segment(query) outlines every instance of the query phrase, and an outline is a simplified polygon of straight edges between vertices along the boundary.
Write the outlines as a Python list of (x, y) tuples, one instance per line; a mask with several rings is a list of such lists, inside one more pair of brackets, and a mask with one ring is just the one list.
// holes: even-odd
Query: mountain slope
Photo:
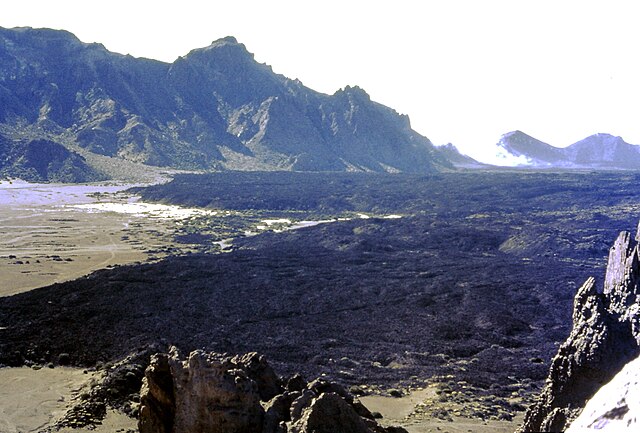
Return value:
[(81, 155), (70, 151), (60, 144), (44, 139), (9, 141), (0, 136), (0, 177), (8, 176), (21, 178), (29, 181), (82, 182), (104, 180), (105, 176), (88, 165), (85, 159)]
[(498, 144), (503, 150), (516, 157), (525, 157), (527, 161), (527, 165), (540, 166), (542, 167), (557, 164), (564, 160), (564, 156), (561, 149), (552, 146), (534, 138), (520, 131), (512, 131), (502, 136)]
[(586, 138), (571, 145), (564, 150), (565, 156), (576, 164), (606, 168), (619, 168), (636, 169), (640, 168), (640, 147), (627, 143), (620, 137), (613, 136), (609, 134), (595, 134)]
[(85, 44), (66, 31), (26, 28), (0, 29), (0, 133), (10, 140), (25, 139), (20, 132), (29, 127), (29, 137), (57, 142), (72, 151), (83, 149), (97, 154), (151, 165), (193, 169), (339, 170), (429, 172), (452, 166), (429, 140), (411, 129), (408, 117), (373, 101), (359, 87), (347, 87), (330, 96), (316, 92), (298, 82), (274, 73), (269, 66), (257, 63), (244, 46), (231, 37), (221, 39), (204, 48), (194, 50), (170, 64), (112, 53), (99, 44)]
[(437, 150), (450, 162), (457, 168), (472, 169), (482, 169), (491, 168), (492, 166), (488, 164), (482, 163), (465, 154), (461, 153), (453, 144), (449, 143), (441, 146), (437, 146)]
[(585, 169), (640, 169), (640, 146), (630, 144), (625, 142), (622, 138), (603, 133), (595, 134), (564, 148), (555, 147), (534, 138), (520, 131), (514, 131), (503, 135), (498, 143), (499, 151), (520, 159), (520, 166), (532, 168), (562, 168)]

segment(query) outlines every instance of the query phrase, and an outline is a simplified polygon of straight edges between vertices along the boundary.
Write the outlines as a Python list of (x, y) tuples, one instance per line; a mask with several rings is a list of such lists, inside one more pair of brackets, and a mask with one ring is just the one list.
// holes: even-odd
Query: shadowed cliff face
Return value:
[(27, 130), (31, 137), (55, 139), (67, 147), (79, 146), (94, 153), (152, 165), (186, 168), (277, 169), (292, 170), (338, 170), (430, 172), (450, 165), (428, 140), (411, 129), (408, 118), (383, 105), (372, 102), (366, 92), (356, 87), (347, 87), (331, 96), (312, 91), (300, 82), (274, 73), (269, 66), (257, 63), (244, 46), (231, 37), (216, 41), (207, 47), (194, 50), (170, 64), (111, 53), (99, 44), (84, 44), (69, 32), (26, 28), (0, 29), (0, 134), (16, 139)]
[(553, 359), (546, 385), (537, 403), (532, 406), (527, 413), (522, 432), (546, 431), (563, 431), (582, 410), (586, 402), (603, 384), (607, 382), (628, 362), (640, 354), (640, 338), (638, 297), (640, 273), (638, 261), (639, 251), (638, 245), (634, 243), (629, 232), (621, 232), (610, 251), (603, 289), (598, 289), (594, 278), (589, 278), (577, 292), (574, 304), (572, 332)]

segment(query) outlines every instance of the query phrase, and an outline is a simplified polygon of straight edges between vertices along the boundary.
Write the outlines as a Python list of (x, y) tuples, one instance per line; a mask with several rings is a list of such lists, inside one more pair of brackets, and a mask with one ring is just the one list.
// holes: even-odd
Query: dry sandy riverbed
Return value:
[(4, 181), (0, 183), (0, 296), (7, 296), (58, 282), (71, 280), (109, 266), (143, 261), (156, 254), (151, 252), (165, 249), (172, 245), (175, 226), (178, 221), (207, 211), (141, 203), (135, 198), (121, 192), (131, 185), (76, 185), (32, 184), (19, 181), (10, 182)]

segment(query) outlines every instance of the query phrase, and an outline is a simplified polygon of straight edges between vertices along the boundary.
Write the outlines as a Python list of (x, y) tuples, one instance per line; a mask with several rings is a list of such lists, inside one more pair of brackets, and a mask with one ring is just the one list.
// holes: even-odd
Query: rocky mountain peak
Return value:
[(348, 85), (343, 88), (335, 92), (334, 96), (339, 96), (343, 95), (361, 98), (364, 100), (370, 101), (370, 96), (365, 90), (358, 86), (352, 86)]
[(591, 141), (596, 141), (602, 143), (620, 142), (624, 142), (624, 140), (619, 136), (615, 136), (611, 134), (607, 133), (596, 133), (584, 139), (584, 140)]
[(625, 364), (640, 355), (640, 327), (639, 288), (640, 284), (639, 245), (633, 242), (630, 232), (621, 232), (610, 251), (603, 288), (597, 288), (595, 278), (589, 278), (578, 291), (574, 299), (573, 327), (569, 337), (561, 346), (552, 361), (546, 385), (536, 403), (529, 408), (521, 432), (550, 431), (563, 431), (581, 411), (587, 400), (591, 398), (600, 387), (620, 371)]
[(534, 138), (520, 131), (513, 131), (503, 135), (498, 142), (498, 151), (501, 155), (505, 152), (510, 156), (523, 159), (518, 165), (537, 168), (586, 169), (596, 169), (637, 170), (640, 166), (640, 146), (629, 144), (622, 137), (604, 133), (598, 133), (563, 148), (555, 147)]
[(242, 61), (254, 61), (254, 54), (249, 52), (244, 44), (238, 42), (236, 38), (232, 36), (228, 36), (214, 41), (208, 46), (192, 50), (187, 54), (186, 58), (207, 59), (207, 63), (211, 65), (218, 62), (232, 63)]
[(49, 57), (54, 56), (76, 54), (80, 51), (96, 51), (104, 53), (108, 52), (102, 43), (84, 43), (70, 32), (63, 30), (56, 30), (45, 28), (19, 27), (11, 29), (7, 29), (0, 27), (0, 50), (4, 49), (11, 52), (17, 52), (26, 53), (30, 50), (43, 50), (42, 55)]
[(515, 143), (538, 142), (543, 143), (541, 141), (524, 132), (520, 130), (515, 130), (506, 133), (502, 135), (498, 143), (504, 145), (509, 145)]
[(233, 36), (228, 36), (224, 37), (212, 42), (212, 46), (213, 45), (217, 43), (223, 43), (238, 44), (238, 40)]
[(527, 143), (540, 141), (527, 134), (519, 130), (516, 130), (503, 134), (498, 142), (498, 145), (506, 148), (519, 147)]
[(0, 29), (1, 34), (6, 37), (10, 37), (13, 39), (45, 39), (50, 41), (63, 40), (67, 40), (80, 43), (80, 40), (71, 32), (64, 30), (57, 30), (46, 28), (35, 28), (26, 26), (24, 27), (17, 27), (10, 29)]
[[(29, 127), (35, 138), (48, 139), (72, 150), (79, 146), (92, 153), (130, 162), (189, 169), (343, 171), (348, 170), (426, 173), (450, 168), (450, 164), (435, 150), (431, 142), (411, 129), (408, 118), (374, 101), (359, 86), (348, 87), (331, 96), (317, 92), (274, 72), (270, 66), (257, 62), (244, 45), (231, 36), (214, 41), (211, 45), (193, 50), (170, 64), (112, 53), (97, 44), (84, 44), (70, 33), (44, 29), (0, 29), (0, 124), (4, 131), (22, 131)], [(21, 153), (16, 151), (17, 136), (6, 137), (12, 159), (7, 163), (0, 159), (0, 172), (15, 176)], [(41, 132), (44, 121), (57, 136)]]
[(515, 131), (510, 131), (506, 133), (501, 136), (501, 139), (508, 139), (524, 137), (529, 138), (533, 138), (520, 130), (513, 130)]
[(581, 140), (571, 145), (572, 146), (590, 146), (598, 148), (614, 148), (618, 146), (629, 146), (630, 144), (625, 141), (621, 136), (615, 136), (611, 134), (605, 133), (596, 133)]
[(636, 168), (640, 162), (640, 147), (625, 142), (622, 137), (604, 133), (597, 133), (577, 142), (566, 148), (565, 152), (567, 156), (579, 164), (586, 165), (591, 165), (598, 164), (606, 166), (625, 168)]
[(489, 166), (479, 162), (465, 154), (461, 153), (457, 147), (451, 143), (447, 143), (447, 144), (436, 147), (455, 167), (462, 168), (469, 168), (476, 169), (485, 167)]
[(522, 156), (529, 158), (532, 163), (542, 165), (542, 166), (551, 164), (561, 158), (560, 149), (554, 147), (518, 130), (503, 134), (497, 145), (502, 148), (512, 155), (517, 157)]

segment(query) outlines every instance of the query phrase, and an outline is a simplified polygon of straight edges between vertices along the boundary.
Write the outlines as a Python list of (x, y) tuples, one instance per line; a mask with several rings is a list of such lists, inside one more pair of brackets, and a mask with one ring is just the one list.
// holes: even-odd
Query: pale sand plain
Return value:
[(137, 198), (121, 192), (129, 185), (74, 185), (32, 184), (16, 181), (10, 184), (5, 181), (0, 183), (0, 296), (8, 296), (59, 282), (68, 281), (88, 274), (93, 271), (115, 265), (145, 261), (152, 257), (158, 258), (158, 252), (172, 245), (176, 222), (202, 211), (137, 202)]
[(410, 433), (513, 433), (522, 422), (524, 417), (522, 414), (516, 417), (511, 421), (489, 420), (485, 421), (478, 419), (459, 416), (453, 416), (451, 421), (439, 419), (433, 416), (427, 411), (422, 409), (429, 406), (438, 399), (435, 386), (429, 386), (422, 389), (415, 390), (398, 398), (394, 397), (378, 395), (372, 395), (361, 397), (362, 402), (371, 412), (378, 412), (384, 417), (378, 421), (384, 426), (399, 425), (403, 427)]
[(63, 414), (74, 393), (79, 391), (86, 382), (91, 378), (81, 370), (68, 368), (44, 369), (36, 370), (26, 367), (18, 368), (6, 368), (0, 369), (0, 430), (4, 433), (27, 432), (36, 432), (45, 427), (58, 417)]
[[(53, 425), (66, 411), (72, 403), (97, 375), (97, 373), (86, 373), (82, 369), (59, 367), (53, 369), (47, 368), (36, 370), (26, 367), (0, 369), (0, 433), (38, 433)], [(82, 433), (86, 432), (105, 433), (124, 432), (131, 429), (136, 429), (137, 422), (123, 414), (111, 410), (103, 422), (94, 429), (61, 429), (60, 432), (71, 432)]]

